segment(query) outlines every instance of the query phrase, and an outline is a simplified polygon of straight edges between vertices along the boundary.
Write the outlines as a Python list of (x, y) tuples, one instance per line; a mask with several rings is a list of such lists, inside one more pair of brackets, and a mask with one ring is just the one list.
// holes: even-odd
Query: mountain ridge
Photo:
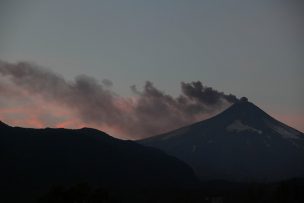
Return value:
[(146, 147), (132, 141), (126, 141), (117, 139), (101, 131), (89, 128), (84, 128), (76, 130), (66, 129), (54, 129), (50, 128), (42, 129), (37, 129), (14, 127), (3, 127), (1, 123), (0, 128), (0, 155), (1, 170), (0, 177), (1, 181), (0, 186), (0, 200), (4, 201), (5, 197), (10, 198), (11, 202), (33, 202), (33, 198), (46, 193), (51, 187), (60, 185), (67, 186), (84, 182), (88, 183), (92, 187), (104, 187), (111, 191), (128, 191), (132, 193), (137, 190), (156, 190), (194, 187), (198, 181), (193, 171), (188, 165), (176, 158), (168, 155), (160, 150), (150, 147)]
[(10, 127), (10, 126), (0, 120), (0, 128), (3, 127)]

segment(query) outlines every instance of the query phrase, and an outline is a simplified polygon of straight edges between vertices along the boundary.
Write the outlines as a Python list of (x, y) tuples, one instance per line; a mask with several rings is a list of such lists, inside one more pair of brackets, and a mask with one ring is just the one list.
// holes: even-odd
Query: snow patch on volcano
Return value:
[(226, 127), (226, 130), (229, 132), (235, 132), (240, 133), (238, 132), (246, 131), (257, 132), (258, 134), (262, 134), (262, 131), (252, 127), (245, 124), (243, 124), (241, 120), (235, 120), (233, 123)]

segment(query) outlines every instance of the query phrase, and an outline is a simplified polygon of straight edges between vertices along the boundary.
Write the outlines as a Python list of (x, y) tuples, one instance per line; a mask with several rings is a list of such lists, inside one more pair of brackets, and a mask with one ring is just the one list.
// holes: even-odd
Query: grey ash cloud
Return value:
[(230, 102), (234, 103), (238, 101), (237, 97), (231, 94), (228, 95), (222, 92), (217, 91), (210, 87), (205, 86), (204, 87), (200, 81), (196, 81), (196, 82), (187, 83), (183, 82), (181, 83), (181, 87), (183, 94), (187, 96), (190, 99), (196, 100), (207, 105), (216, 105), (222, 100), (220, 99), (224, 99)]
[(112, 87), (113, 86), (113, 82), (111, 80), (107, 79), (103, 79), (102, 82), (103, 85), (107, 87)]
[[(217, 91), (210, 87), (204, 86), (200, 81), (187, 83), (188, 82), (181, 82), (181, 93), (178, 97), (174, 97), (160, 90), (154, 86), (152, 82), (147, 81), (142, 89), (138, 89), (135, 85), (130, 87), (135, 97), (121, 97), (110, 89), (113, 84), (110, 80), (106, 79), (101, 82), (92, 77), (84, 75), (78, 76), (72, 81), (68, 81), (62, 76), (44, 68), (34, 64), (24, 62), (16, 63), (9, 63), (1, 61), (0, 64), (0, 80), (8, 80), (19, 88), (27, 92), (31, 95), (39, 96), (44, 99), (46, 103), (51, 102), (60, 105), (78, 115), (81, 120), (86, 123), (91, 123), (95, 126), (101, 126), (101, 129), (107, 131), (102, 126), (115, 129), (123, 138), (134, 139), (142, 138), (165, 132), (201, 120), (221, 111), (238, 100), (236, 96)], [(1, 91), (9, 90), (10, 88), (1, 83)]]

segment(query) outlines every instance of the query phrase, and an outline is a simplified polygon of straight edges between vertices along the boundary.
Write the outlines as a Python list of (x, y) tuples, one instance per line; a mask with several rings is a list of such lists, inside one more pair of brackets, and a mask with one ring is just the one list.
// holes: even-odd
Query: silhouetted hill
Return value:
[(175, 158), (171, 157), (156, 149), (142, 146), (132, 141), (124, 141), (116, 139), (100, 131), (88, 128), (76, 130), (58, 129), (30, 129), (15, 127), (11, 127), (1, 122), (0, 125), (0, 161), (1, 165), (0, 180), (0, 190), (2, 195), (0, 198), (9, 198), (4, 202), (26, 202), (26, 200), (37, 197), (48, 192), (51, 187), (61, 185), (69, 187), (84, 182), (95, 188), (103, 187), (111, 191), (126, 191), (136, 195), (135, 191), (150, 190), (163, 190), (190, 188), (195, 185), (197, 181), (192, 169), (182, 162)]
[(139, 141), (142, 144), (158, 148), (188, 163), (202, 180), (218, 180), (243, 181), (278, 181), (298, 177), (304, 177), (304, 134), (274, 119), (259, 108), (245, 99), (236, 103), (226, 110), (213, 118), (164, 134)]

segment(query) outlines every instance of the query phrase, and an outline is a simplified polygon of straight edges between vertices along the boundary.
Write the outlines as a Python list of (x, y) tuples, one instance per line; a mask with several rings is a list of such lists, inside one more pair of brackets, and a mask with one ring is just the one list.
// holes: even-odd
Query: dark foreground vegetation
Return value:
[(123, 191), (106, 188), (92, 188), (86, 183), (82, 183), (69, 187), (57, 186), (53, 187), (45, 194), (36, 199), (35, 203), (101, 203), (146, 202), (173, 202), (179, 202), (183, 203), (194, 202), (219, 203), (236, 203), (240, 202), (253, 203), (304, 203), (304, 179), (294, 179), (276, 183), (236, 183), (220, 181), (217, 181), (202, 183), (199, 188), (189, 190), (185, 189), (184, 190), (163, 188), (147, 190), (138, 189), (134, 190), (127, 189)]
[(178, 202), (187, 203), (205, 202), (209, 203), (234, 203), (238, 202), (259, 203), (304, 203), (304, 179), (296, 179), (275, 183), (239, 183), (219, 181), (205, 182), (201, 183), (187, 164), (159, 150), (143, 146), (133, 142), (115, 139), (104, 133), (93, 129), (86, 128), (78, 130), (54, 129), (43, 129), (39, 130), (19, 128), (14, 128), (0, 122), (0, 203), (107, 203), (111, 202), (126, 203), (174, 203)]

